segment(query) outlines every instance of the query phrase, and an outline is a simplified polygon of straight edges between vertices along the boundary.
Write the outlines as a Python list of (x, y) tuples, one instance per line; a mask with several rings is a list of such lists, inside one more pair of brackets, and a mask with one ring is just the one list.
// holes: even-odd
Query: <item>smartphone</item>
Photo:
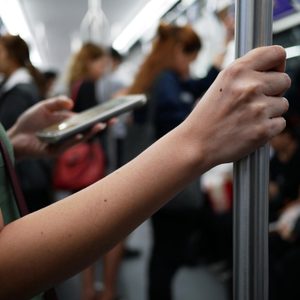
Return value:
[(90, 128), (95, 124), (99, 122), (104, 122), (108, 120), (121, 114), (142, 106), (146, 104), (147, 100), (146, 96), (143, 94), (132, 95), (124, 96), (110, 100), (102, 104), (93, 107), (75, 115), (69, 118), (62, 122), (55, 124), (40, 131), (36, 133), (37, 137), (44, 142), (50, 143), (52, 144), (60, 142), (77, 134), (81, 133)]

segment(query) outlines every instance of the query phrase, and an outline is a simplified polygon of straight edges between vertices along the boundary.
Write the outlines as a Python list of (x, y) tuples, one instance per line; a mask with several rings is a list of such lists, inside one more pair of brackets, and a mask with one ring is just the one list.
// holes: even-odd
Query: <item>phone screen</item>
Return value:
[(110, 111), (114, 108), (126, 103), (121, 97), (120, 99), (117, 99), (109, 101), (96, 107), (91, 108), (83, 112), (78, 114), (71, 117), (67, 120), (61, 123), (57, 124), (55, 124), (47, 128), (47, 131), (63, 131), (69, 129), (78, 125), (84, 123), (89, 120), (91, 121), (106, 112)]
[(98, 122), (104, 122), (115, 116), (119, 115), (123, 113), (145, 104), (147, 100), (145, 95), (131, 95), (122, 97), (107, 101), (103, 104), (98, 105), (83, 112), (79, 113), (60, 123), (52, 125), (37, 133), (37, 136), (41, 139), (47, 142), (54, 143), (77, 133), (82, 132), (90, 127), (94, 124)]

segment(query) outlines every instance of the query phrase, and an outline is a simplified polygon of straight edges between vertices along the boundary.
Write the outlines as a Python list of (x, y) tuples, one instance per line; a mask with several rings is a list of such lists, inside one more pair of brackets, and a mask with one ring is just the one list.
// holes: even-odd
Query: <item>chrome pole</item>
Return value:
[[(234, 203), (234, 300), (268, 300), (268, 194), (269, 172), (269, 146), (266, 145), (244, 159), (236, 163), (234, 167), (234, 194), (235, 198)], [(240, 57), (252, 49), (260, 46), (271, 45), (272, 41), (273, 0), (236, 0), (236, 57)]]

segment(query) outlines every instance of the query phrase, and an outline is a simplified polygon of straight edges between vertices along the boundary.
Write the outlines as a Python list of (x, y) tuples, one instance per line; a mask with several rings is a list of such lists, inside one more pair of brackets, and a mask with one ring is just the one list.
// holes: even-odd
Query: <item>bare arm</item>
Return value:
[[(284, 128), (285, 122), (280, 116), (288, 109), (288, 103), (283, 97), (274, 97), (283, 93), (290, 85), (289, 79), (283, 72), (285, 57), (284, 52), (279, 46), (255, 50), (220, 74), (216, 81), (186, 121), (125, 166), (102, 180), (56, 204), (20, 219), (6, 226), (0, 233), (0, 299), (25, 299), (84, 268), (113, 246), (163, 205), (177, 192), (181, 190), (187, 183), (216, 164), (235, 160), (246, 155), (278, 133)], [(277, 70), (269, 72), (262, 71)]]

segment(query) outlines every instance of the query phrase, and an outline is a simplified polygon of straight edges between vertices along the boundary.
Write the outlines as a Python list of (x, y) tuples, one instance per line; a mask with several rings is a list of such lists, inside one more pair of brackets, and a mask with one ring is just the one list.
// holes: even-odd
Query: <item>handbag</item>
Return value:
[[(20, 215), (20, 216), (24, 216), (28, 214), (30, 212), (29, 211), (26, 204), (24, 196), (20, 187), (20, 185), (15, 171), (9, 155), (3, 142), (0, 139), (0, 148), (4, 163), (8, 179), (9, 178), (12, 189)], [(58, 300), (54, 287), (44, 293), (44, 299), (47, 300)]]
[[(53, 184), (55, 189), (73, 191), (77, 191), (86, 187), (104, 177), (105, 171), (105, 154), (100, 142), (93, 140), (95, 141), (81, 143), (71, 147), (58, 157), (54, 165), (53, 178)], [(73, 85), (71, 92), (71, 97), (75, 103), (81, 86), (84, 80), (77, 80)]]
[(99, 141), (92, 141), (78, 144), (66, 150), (63, 154), (59, 156), (54, 167), (53, 176), (53, 183), (55, 188), (63, 190), (76, 191), (86, 187), (102, 178), (105, 172), (105, 153)]

